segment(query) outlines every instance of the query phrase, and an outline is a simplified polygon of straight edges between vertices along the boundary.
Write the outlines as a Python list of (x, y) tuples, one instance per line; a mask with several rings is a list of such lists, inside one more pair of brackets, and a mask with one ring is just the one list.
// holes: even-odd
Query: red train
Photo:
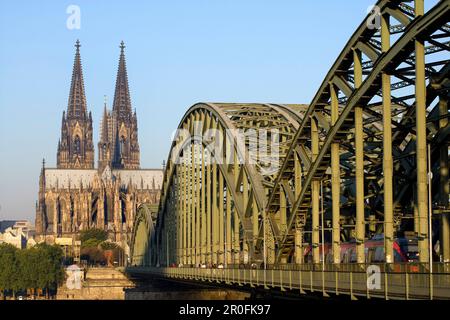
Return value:
[[(393, 244), (394, 258), (394, 263), (417, 262), (418, 260), (418, 252), (417, 239), (409, 238), (396, 238)], [(381, 235), (365, 241), (364, 245), (365, 249), (365, 263), (385, 263), (384, 241), (384, 237)], [(356, 250), (356, 241), (351, 242), (340, 243), (340, 259), (341, 263), (357, 263)], [(325, 263), (333, 263), (332, 248), (331, 243), (326, 243), (323, 246), (319, 244), (320, 259), (322, 262), (322, 248), (324, 249), (325, 255)], [(305, 262), (312, 263), (312, 246), (310, 245), (305, 248), (304, 255)]]

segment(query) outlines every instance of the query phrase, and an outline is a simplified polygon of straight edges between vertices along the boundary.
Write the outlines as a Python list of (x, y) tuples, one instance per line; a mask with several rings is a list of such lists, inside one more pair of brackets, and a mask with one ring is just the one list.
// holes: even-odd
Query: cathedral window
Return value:
[(81, 152), (81, 148), (80, 144), (81, 145), (79, 136), (77, 135), (74, 140), (74, 154), (80, 154)]
[(120, 155), (123, 156), (125, 152), (125, 144), (126, 140), (124, 136), (121, 136), (120, 141)]

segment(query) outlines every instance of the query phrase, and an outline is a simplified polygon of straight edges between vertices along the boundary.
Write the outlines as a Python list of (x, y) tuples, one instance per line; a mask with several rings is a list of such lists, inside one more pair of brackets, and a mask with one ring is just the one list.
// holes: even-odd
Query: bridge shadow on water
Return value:
[(222, 285), (203, 283), (195, 283), (191, 281), (164, 279), (153, 277), (147, 277), (143, 278), (136, 278), (132, 279), (136, 285), (134, 288), (125, 289), (125, 300), (243, 300), (275, 300), (298, 301), (349, 300), (348, 296), (333, 296), (324, 297), (321, 291), (310, 292), (306, 295), (299, 295), (298, 290), (292, 290), (282, 291), (278, 289), (266, 290), (262, 288), (253, 288), (247, 285), (240, 286), (234, 285)]
[(244, 300), (249, 299), (251, 295), (247, 292), (228, 288), (223, 288), (186, 282), (173, 281), (164, 279), (152, 278), (141, 278), (132, 280), (136, 283), (136, 288), (125, 289), (125, 300)]

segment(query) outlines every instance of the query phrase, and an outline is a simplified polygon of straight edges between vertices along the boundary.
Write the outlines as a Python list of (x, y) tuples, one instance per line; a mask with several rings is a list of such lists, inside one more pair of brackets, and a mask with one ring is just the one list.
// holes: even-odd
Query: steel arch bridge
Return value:
[[(449, 129), (450, 1), (442, 0), (426, 12), (423, 0), (407, 1), (380, 0), (375, 7), (375, 11), (363, 20), (333, 64), (309, 105), (254, 104), (244, 103), (198, 103), (191, 107), (182, 118), (172, 144), (164, 176), (162, 193), (154, 232), (146, 236), (152, 247), (150, 261), (153, 266), (185, 265), (198, 266), (253, 264), (301, 265), (307, 262), (320, 263), (323, 243), (330, 243), (330, 253), (325, 262), (338, 265), (342, 262), (341, 242), (355, 242), (354, 263), (366, 263), (365, 242), (374, 236), (384, 234), (384, 263), (394, 263), (394, 242), (396, 237), (412, 233), (418, 240), (418, 251), (421, 264), (430, 262), (430, 246), (439, 242), (440, 261), (450, 262), (450, 220), (448, 159), (449, 155)], [(308, 245), (311, 249), (310, 261), (305, 261), (305, 251)], [(429, 243), (431, 229), (434, 235)]]

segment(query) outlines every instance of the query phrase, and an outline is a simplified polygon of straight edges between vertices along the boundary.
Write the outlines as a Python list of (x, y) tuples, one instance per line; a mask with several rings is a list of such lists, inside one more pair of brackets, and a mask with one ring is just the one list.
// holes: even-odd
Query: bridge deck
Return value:
[(142, 275), (149, 274), (168, 278), (210, 282), (218, 284), (239, 285), (248, 285), (252, 287), (261, 287), (268, 290), (273, 289), (290, 290), (297, 291), (300, 295), (315, 292), (321, 292), (325, 295), (349, 295), (353, 300), (358, 297), (369, 298), (396, 299), (450, 299), (450, 273), (433, 273), (430, 277), (430, 273), (381, 272), (374, 277), (363, 271), (325, 271), (309, 270), (251, 269), (228, 268), (224, 269), (194, 268), (166, 268), (144, 267), (128, 267), (127, 272), (136, 275)]

